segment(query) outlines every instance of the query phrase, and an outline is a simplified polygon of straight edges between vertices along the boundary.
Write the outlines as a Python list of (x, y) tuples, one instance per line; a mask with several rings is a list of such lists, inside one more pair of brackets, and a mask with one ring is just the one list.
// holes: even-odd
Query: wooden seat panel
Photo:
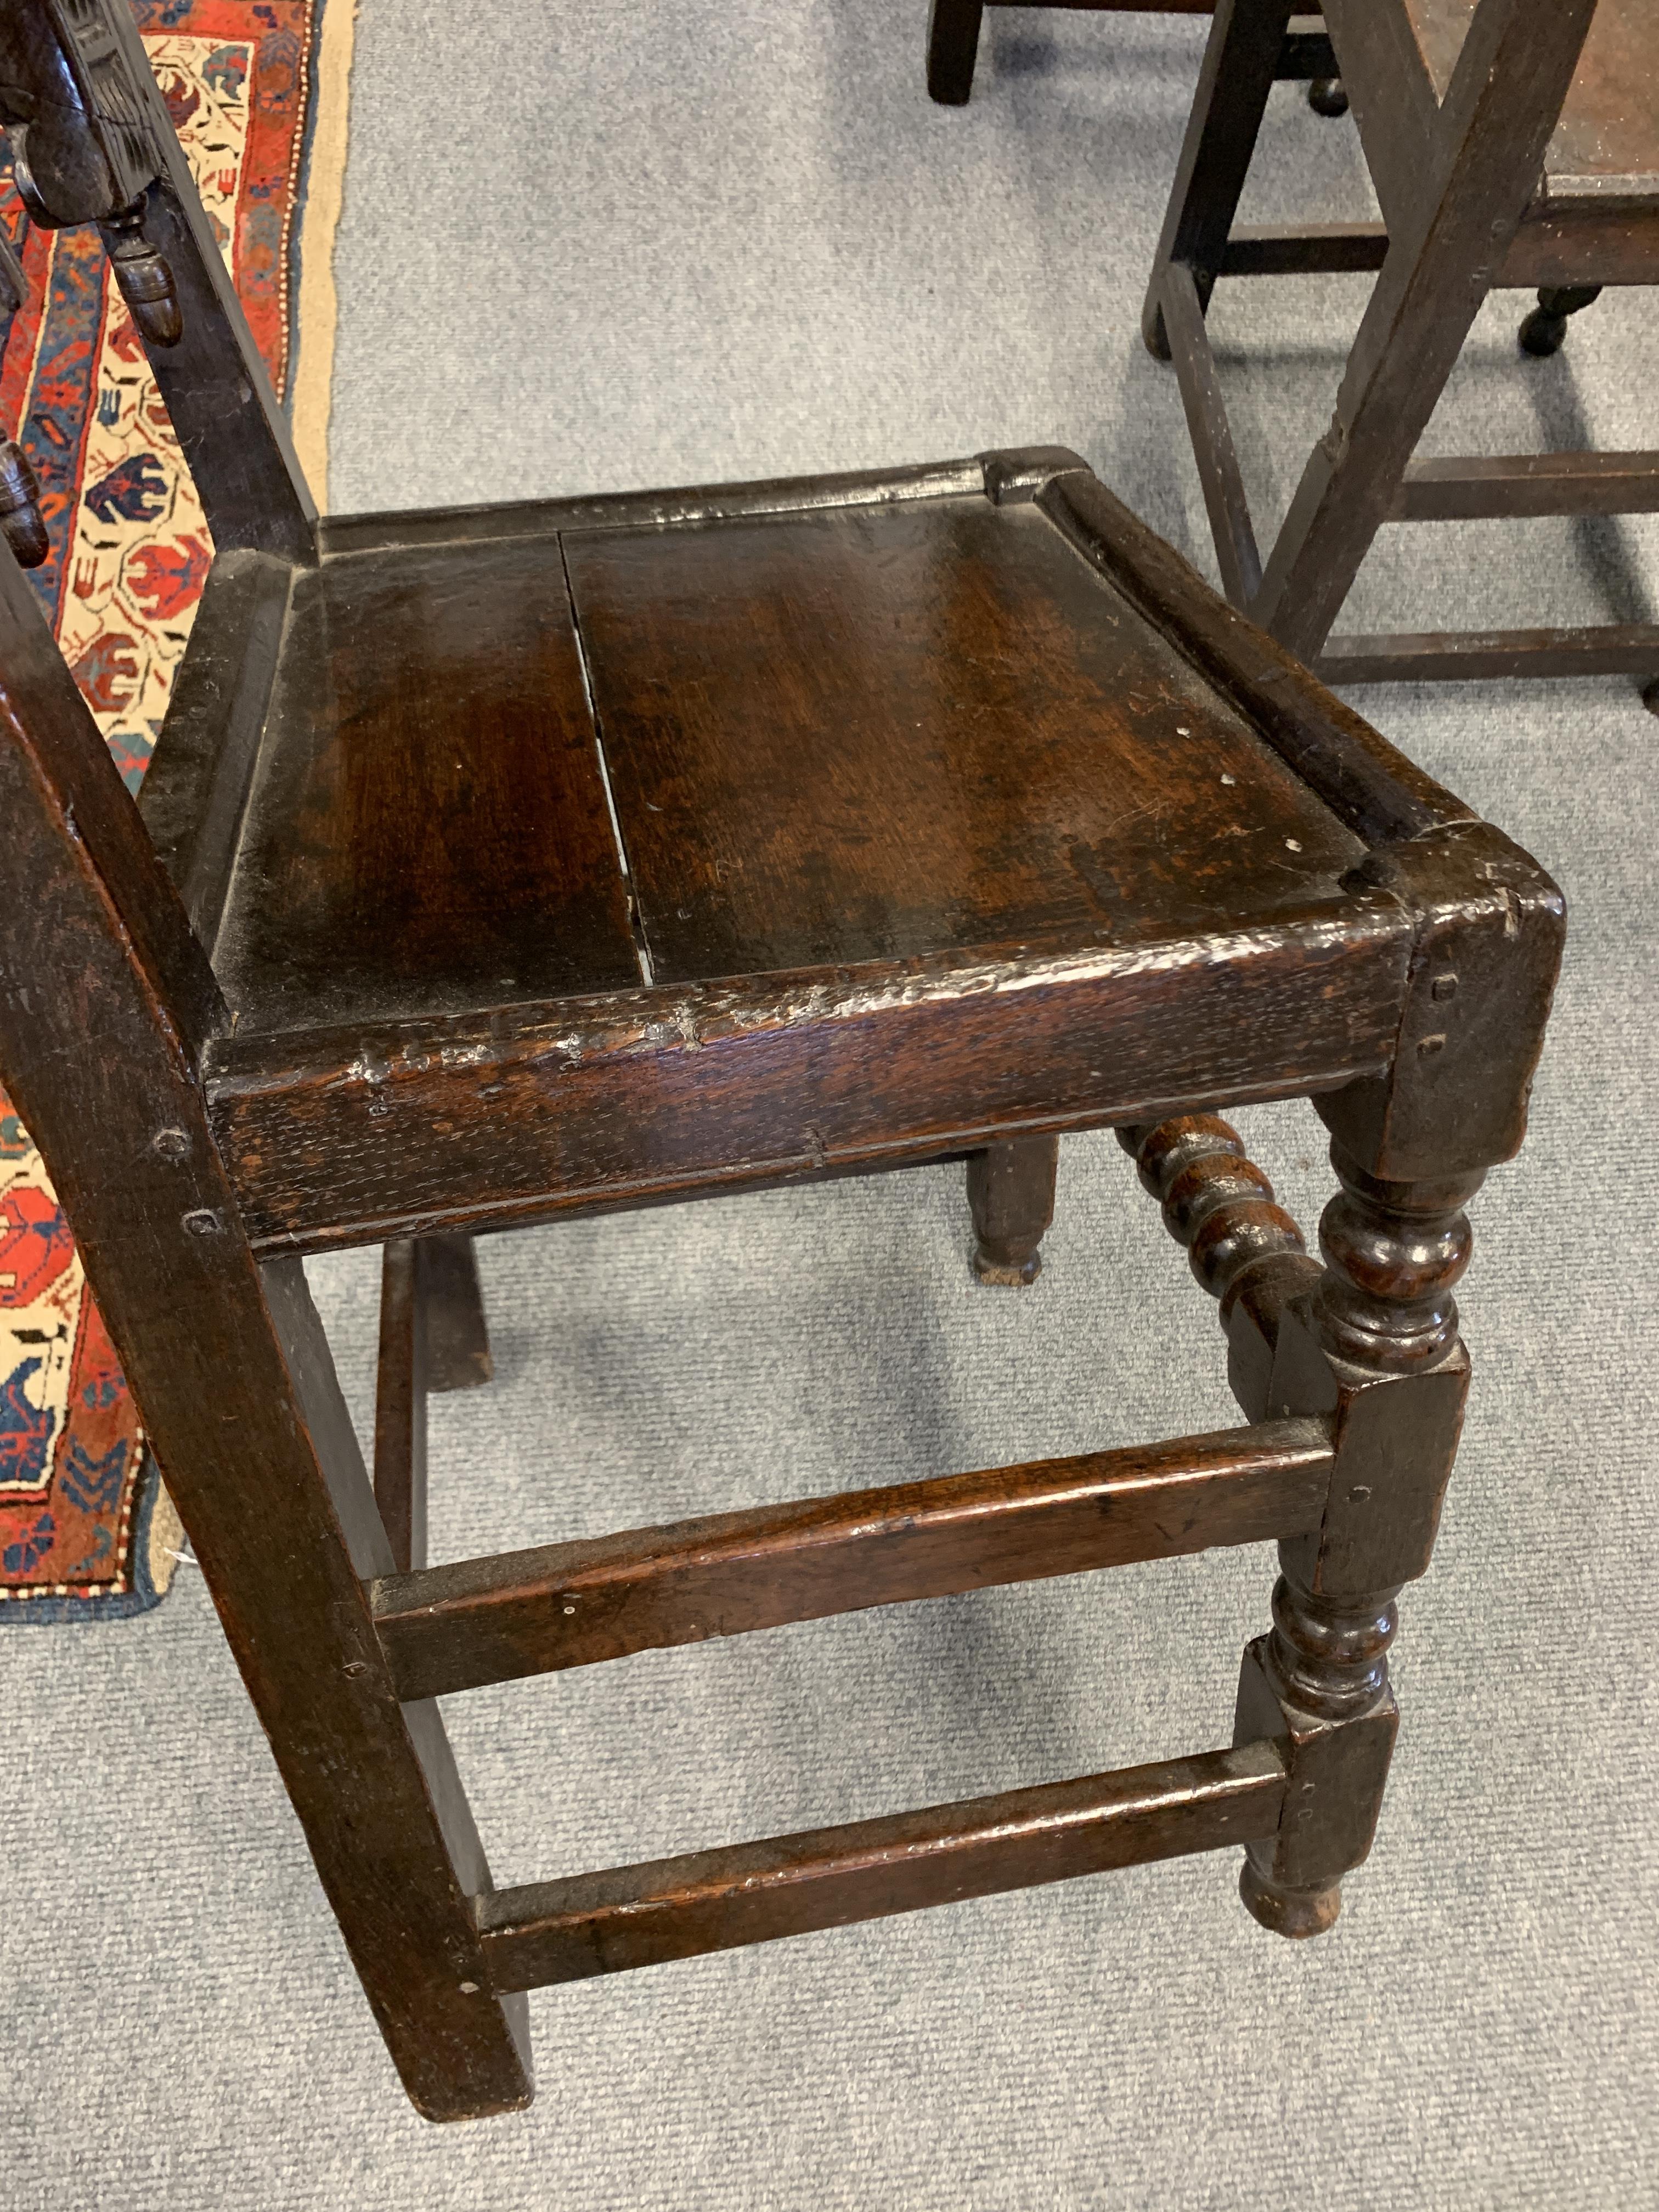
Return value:
[(403, 1013), (434, 1013), (637, 984), (640, 973), (556, 536), (465, 547), (392, 547), (298, 572), (215, 962), (222, 987), (245, 1027), (273, 1031)]
[(599, 723), (654, 980), (670, 982), (918, 957), (981, 945), (1091, 945), (1264, 922), (1330, 890), (1364, 848), (1190, 665), (1067, 544), (1038, 507), (966, 496), (664, 529), (571, 532), (565, 546)]
[[(445, 541), (380, 543), (295, 572), (215, 941), (215, 966), (243, 1038), (453, 1018), (632, 988), (918, 959), (981, 949), (1077, 951), (1263, 927), (1330, 903), (1364, 846), (1219, 691), (1030, 501), (996, 503), (981, 491), (835, 504), (708, 520), (578, 522), (556, 507)], [(155, 786), (185, 807), (172, 741), (163, 734)], [(207, 780), (189, 805), (216, 804)]]

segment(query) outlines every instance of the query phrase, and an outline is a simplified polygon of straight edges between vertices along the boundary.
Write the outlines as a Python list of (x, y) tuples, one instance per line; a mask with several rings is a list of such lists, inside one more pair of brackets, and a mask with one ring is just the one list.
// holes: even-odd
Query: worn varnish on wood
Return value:
[[(18, 0), (5, 21), (7, 101), (69, 119), (52, 209), (124, 131), (143, 204), (100, 187), (82, 206), (130, 278), (159, 252), (183, 326), (146, 332), (219, 551), (139, 811), (127, 794), (9, 552), (0, 549), (0, 780), (10, 875), (0, 912), (0, 1073), (39, 1141), (374, 2014), (412, 2099), (434, 2119), (512, 2109), (532, 2094), (523, 1989), (1235, 1842), (1249, 1910), (1285, 1935), (1317, 1933), (1372, 1840), (1397, 1719), (1386, 1662), (1401, 1589), (1426, 1569), (1468, 1380), (1451, 1291), (1469, 1255), (1466, 1200), (1519, 1142), (1561, 943), (1561, 897), (1538, 866), (1391, 749), (1055, 447), (848, 477), (317, 523), (161, 105), (118, 0)], [(1243, 1430), (791, 1504), (430, 1569), (422, 1563), (426, 1395), (487, 1381), (490, 1361), (469, 1228), (966, 1154), (981, 1279), (1029, 1285), (1053, 1201), (1056, 1131), (1114, 1124), (1218, 1315)], [(1281, 1547), (1273, 1629), (1244, 1655), (1231, 1750), (522, 1888), (494, 1885), (435, 1700), (483, 1683), (863, 1607), (1274, 1537)], [(368, 1240), (387, 1245), (373, 1484), (304, 1283), (302, 1249)], [(1330, 1129), (1338, 1183), (1316, 1261), (1215, 1103), (1307, 1094)], [(1285, 20), (1255, 55), (1261, 79), (1330, 58)], [(94, 95), (112, 55), (126, 89), (119, 114)]]
[(402, 1696), (417, 1698), (836, 1613), (1304, 1533), (1321, 1522), (1332, 1463), (1328, 1437), (1316, 1422), (1296, 1422), (777, 1505), (404, 1573), (377, 1582), (372, 1594), (377, 1626)]
[(1284, 1755), (1273, 1740), (1218, 1752), (945, 1806), (495, 1893), (480, 1904), (478, 1923), (492, 1989), (500, 1992), (576, 1980), (1168, 1857), (1263, 1840), (1275, 1832), (1286, 1798)]
[[(972, 1151), (999, 1133), (1094, 1126), (1185, 1097), (1200, 1103), (1331, 1088), (1386, 1062), (1410, 943), (1398, 904), (1350, 880), (1377, 825), (1460, 811), (1424, 780), (1302, 678), (1185, 612), (1191, 578), (1065, 451), (1042, 449), (879, 476), (580, 502), (332, 526), (319, 564), (281, 581), (263, 556), (242, 555), (204, 607), (203, 681), (182, 683), (142, 801), (193, 917), (208, 935), (234, 1027), (209, 1054), (210, 1107), (258, 1244), (304, 1248), (663, 1197)], [(226, 746), (210, 741), (227, 693), (234, 702)]]

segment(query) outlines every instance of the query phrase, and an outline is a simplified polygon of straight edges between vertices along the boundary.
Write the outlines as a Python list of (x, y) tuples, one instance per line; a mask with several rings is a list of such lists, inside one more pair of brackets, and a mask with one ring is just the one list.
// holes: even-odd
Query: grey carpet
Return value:
[[(1378, 1844), (1330, 1938), (1293, 1948), (1246, 1919), (1230, 1857), (1182, 1863), (548, 1993), (532, 2000), (541, 2093), (526, 2115), (435, 2131), (401, 2097), (195, 1573), (151, 1616), (121, 1628), (6, 1637), (8, 2060), (0, 2094), (0, 2198), (24, 2208), (705, 2208), (1621, 2206), (1651, 2202), (1659, 2131), (1659, 1758), (1653, 1729), (1659, 1528), (1650, 1450), (1659, 1340), (1654, 1289), (1653, 723), (1626, 681), (1370, 693), (1366, 708), (1397, 743), (1540, 854), (1566, 885), (1573, 933), (1527, 1152), (1482, 1194), (1464, 1308), (1477, 1390), (1433, 1575), (1407, 1594), (1395, 1668), (1405, 1728)], [(629, 7), (363, 0), (340, 267), (334, 504), (384, 506), (896, 463), (1010, 441), (1072, 442), (1160, 530), (1211, 565), (1176, 391), (1139, 346), (1137, 310), (1201, 46), (1194, 23), (992, 13), (975, 106), (946, 113), (921, 92), (922, 0), (635, 0)], [(434, 1419), (435, 1557), (1188, 1429), (1232, 1419), (1216, 1323), (1109, 1138), (1067, 1142), (1047, 1275), (1028, 1296), (975, 1289), (954, 1173), (752, 1198), (493, 1241), (484, 1251), (501, 1379), (489, 1399), (442, 1401)], [(1272, 1557), (1261, 1549), (790, 1631), (475, 1696), (449, 1713), (499, 1879), (515, 1881), (1156, 1757), (1225, 1737), (1239, 1645), (1265, 1624)], [(1360, 622), (1641, 614), (1659, 569), (1650, 524), (1389, 531), (1362, 579)], [(1653, 295), (1606, 297), (1552, 364), (1518, 361), (1516, 295), (1489, 308), (1430, 434), (1430, 449), (1655, 442)], [(1224, 287), (1214, 315), (1242, 448), (1264, 520), (1281, 511), (1328, 408), (1363, 282)], [(1257, 214), (1368, 209), (1352, 125), (1323, 123), (1281, 88), (1251, 194)], [(1330, 1185), (1308, 1109), (1243, 1115), (1256, 1152), (1310, 1225)], [(361, 1415), (375, 1323), (373, 1255), (319, 1267), (315, 1282)]]

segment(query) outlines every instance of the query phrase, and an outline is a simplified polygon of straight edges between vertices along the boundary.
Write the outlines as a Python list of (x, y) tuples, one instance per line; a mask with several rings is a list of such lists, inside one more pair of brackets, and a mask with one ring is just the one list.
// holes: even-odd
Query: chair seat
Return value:
[[(523, 507), (453, 518), (453, 537), (411, 544), (356, 526), (317, 568), (295, 573), (229, 868), (214, 963), (241, 1036), (463, 1012), (634, 987), (841, 967), (1014, 944), (1049, 951), (1249, 927), (1330, 895), (1364, 849), (1208, 680), (1027, 501), (995, 502), (945, 472), (933, 495), (802, 506), (808, 487), (779, 489), (770, 511), (667, 523)], [(149, 809), (174, 848), (199, 842), (202, 824), (177, 820), (170, 729), (158, 750)], [(204, 779), (189, 794), (198, 815), (213, 799)]]
[(1331, 1088), (1388, 1064), (1401, 1013), (1415, 925), (1365, 869), (1374, 843), (1446, 822), (1445, 796), (1229, 610), (1063, 449), (1044, 448), (888, 475), (328, 523), (316, 566), (243, 550), (217, 562), (141, 802), (234, 1017), (204, 1054), (210, 1113), (251, 1235), (262, 1249), (382, 1240), (395, 1225), (506, 1222), (950, 1155), (1005, 1134), (1133, 1120), (1170, 1100), (1218, 1103)]

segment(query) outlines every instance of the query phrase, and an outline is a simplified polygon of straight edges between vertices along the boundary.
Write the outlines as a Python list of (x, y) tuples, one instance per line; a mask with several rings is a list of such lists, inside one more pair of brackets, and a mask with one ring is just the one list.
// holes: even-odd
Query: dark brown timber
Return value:
[(426, 1398), (429, 1382), (427, 1334), (422, 1297), (422, 1245), (416, 1240), (400, 1237), (386, 1244), (382, 1263), (374, 1442), (374, 1487), (396, 1569), (404, 1574), (425, 1565), (427, 1527), (427, 1457)]
[(1328, 1441), (1316, 1423), (1294, 1422), (748, 1510), (393, 1576), (376, 1582), (370, 1595), (378, 1630), (401, 1696), (421, 1698), (836, 1613), (1296, 1534), (1319, 1525), (1330, 1463)]
[(478, 1899), (478, 1920), (493, 1988), (504, 1992), (584, 1978), (1246, 1841), (1275, 1830), (1285, 1792), (1283, 1760), (1276, 1743), (1264, 1741), (1219, 1752), (920, 1811), (489, 1894)]
[[(100, 228), (198, 482), (217, 556), (138, 812), (0, 534), (0, 804), (9, 873), (0, 909), (0, 1072), (43, 1153), (388, 2051), (422, 2112), (448, 2119), (518, 2106), (531, 2094), (521, 1988), (1238, 1841), (1251, 1910), (1284, 1933), (1316, 1932), (1372, 1837), (1395, 1722), (1385, 1664), (1397, 1590), (1427, 1567), (1468, 1379), (1449, 1291), (1468, 1254), (1465, 1199), (1519, 1144), (1562, 941), (1561, 895), (1535, 864), (1404, 758), (1156, 538), (1067, 450), (1043, 446), (877, 473), (314, 521), (291, 451), (123, 0), (15, 0), (0, 13), (0, 89), (39, 222)], [(426, 1398), (490, 1373), (471, 1229), (946, 1159), (965, 1163), (981, 1270), (1029, 1282), (1052, 1204), (1057, 1134), (1115, 1124), (1219, 1315), (1246, 1429), (752, 1510), (429, 1571), (420, 1565)], [(437, 1692), (822, 1615), (1277, 1537), (1283, 1572), (1272, 1632), (1246, 1654), (1233, 1751), (497, 1894), (441, 1727)], [(1561, 69), (1572, 11), (1483, 3), (1445, 91), (1413, 40), (1387, 64), (1459, 131), (1473, 118), (1513, 169), (1501, 100)], [(1210, 392), (1202, 318), (1255, 132), (1236, 116), (1189, 135), (1167, 284), (1189, 373)], [(364, 1468), (300, 1255), (355, 1241), (387, 1243), (375, 1482)], [(1339, 1182), (1316, 1263), (1216, 1104), (1306, 1096), (1330, 1128)], [(1349, 63), (1275, 0), (1227, 0), (1216, 30), (1250, 106), (1275, 78)], [(1415, 330), (1414, 257), (1474, 222), (1423, 164), (1380, 187), (1392, 240), (1376, 290)], [(1637, 255), (1641, 227), (1619, 195), (1573, 191), (1528, 228), (1545, 251)], [(1237, 252), (1364, 257), (1376, 240), (1312, 238)], [(1385, 13), (1337, 0), (1360, 46)], [(1441, 471), (1436, 497), (1487, 497)]]

